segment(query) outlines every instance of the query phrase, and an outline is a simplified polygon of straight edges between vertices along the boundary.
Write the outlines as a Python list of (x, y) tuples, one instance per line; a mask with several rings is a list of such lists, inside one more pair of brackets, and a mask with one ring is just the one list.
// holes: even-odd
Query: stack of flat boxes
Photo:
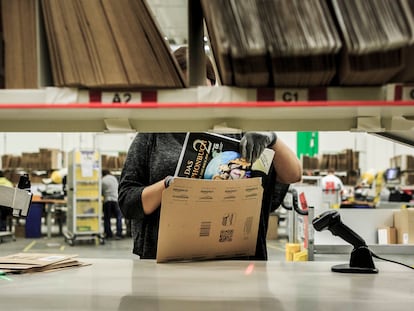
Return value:
[[(394, 212), (394, 225), (396, 229), (397, 239), (397, 244), (414, 244), (414, 208), (403, 208)], [(398, 167), (402, 170), (401, 181), (401, 186), (414, 186), (414, 156), (408, 155), (399, 155), (391, 158), (390, 161), (390, 168)], [(410, 206), (409, 202), (406, 206)]]
[(395, 156), (390, 159), (390, 166), (391, 168), (398, 167), (400, 168), (403, 173), (402, 172), (401, 181), (401, 185), (414, 185), (414, 156), (408, 155), (397, 155), (399, 156)]

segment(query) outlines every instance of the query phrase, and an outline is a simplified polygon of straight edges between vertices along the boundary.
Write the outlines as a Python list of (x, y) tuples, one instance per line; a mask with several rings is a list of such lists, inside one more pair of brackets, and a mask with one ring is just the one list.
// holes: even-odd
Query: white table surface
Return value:
[(345, 274), (331, 272), (331, 266), (339, 262), (280, 262), (214, 261), (158, 264), (151, 260), (127, 259), (81, 259), (91, 265), (89, 266), (54, 272), (1, 276), (0, 281), (0, 310), (173, 310), (294, 310), (353, 310), (414, 310), (414, 271), (396, 264), (384, 262), (376, 262), (379, 274)]

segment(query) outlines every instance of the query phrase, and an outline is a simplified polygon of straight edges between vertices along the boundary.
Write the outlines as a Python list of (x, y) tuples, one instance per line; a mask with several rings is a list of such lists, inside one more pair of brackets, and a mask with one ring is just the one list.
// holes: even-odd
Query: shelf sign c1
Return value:
[(308, 93), (308, 89), (305, 88), (301, 89), (297, 88), (293, 88), (291, 89), (276, 89), (275, 92), (275, 100), (278, 101), (287, 102), (308, 101), (309, 99)]

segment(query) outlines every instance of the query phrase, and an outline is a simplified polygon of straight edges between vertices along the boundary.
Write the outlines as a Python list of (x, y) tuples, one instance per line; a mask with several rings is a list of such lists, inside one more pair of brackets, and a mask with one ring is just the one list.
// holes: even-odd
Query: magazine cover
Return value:
[(176, 170), (175, 175), (179, 177), (205, 179), (224, 180), (248, 178), (252, 176), (252, 172), (256, 171), (268, 174), (273, 161), (274, 151), (270, 149), (265, 149), (260, 158), (252, 165), (240, 156), (239, 149), (239, 140), (213, 133), (202, 132), (200, 133), (187, 133), (186, 137)]

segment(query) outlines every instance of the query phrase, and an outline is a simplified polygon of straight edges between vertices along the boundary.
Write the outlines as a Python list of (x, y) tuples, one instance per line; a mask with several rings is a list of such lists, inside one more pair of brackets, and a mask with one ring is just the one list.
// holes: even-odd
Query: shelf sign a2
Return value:
[(140, 103), (142, 98), (140, 92), (118, 91), (120, 92), (102, 92), (102, 97), (101, 99), (103, 103), (126, 103), (124, 104), (131, 103)]

